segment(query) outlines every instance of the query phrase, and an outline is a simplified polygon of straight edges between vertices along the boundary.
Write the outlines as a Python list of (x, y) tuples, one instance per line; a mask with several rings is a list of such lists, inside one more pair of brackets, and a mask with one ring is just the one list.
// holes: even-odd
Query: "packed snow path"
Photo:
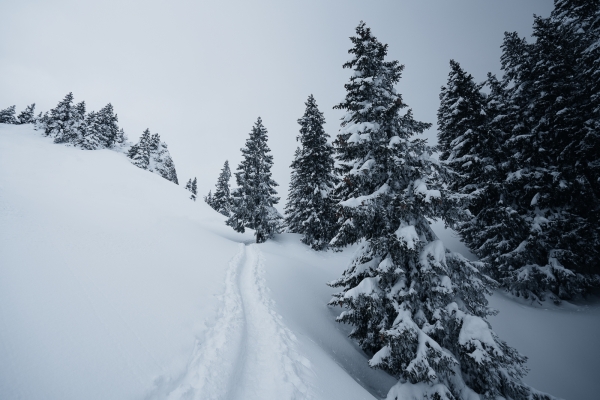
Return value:
[(222, 305), (215, 324), (207, 333), (202, 343), (197, 343), (185, 376), (180, 383), (169, 395), (169, 400), (186, 399), (249, 399), (304, 399), (312, 397), (308, 386), (305, 382), (310, 375), (310, 362), (296, 352), (296, 339), (292, 332), (284, 326), (280, 316), (273, 310), (262, 275), (262, 255), (256, 245), (241, 245), (239, 253), (231, 260), (227, 274)]

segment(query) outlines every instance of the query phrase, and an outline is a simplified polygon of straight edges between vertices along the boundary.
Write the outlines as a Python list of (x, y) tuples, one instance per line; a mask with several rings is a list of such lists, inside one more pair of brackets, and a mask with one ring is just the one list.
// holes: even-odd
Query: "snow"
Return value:
[(414, 225), (406, 225), (400, 227), (395, 233), (398, 239), (406, 243), (408, 249), (414, 250), (418, 241), (419, 241), (419, 237), (415, 229)]
[(440, 198), (441, 194), (439, 190), (431, 190), (427, 188), (426, 183), (419, 179), (414, 182), (414, 191), (415, 193), (422, 194), (425, 198), (425, 202), (430, 202), (431, 198)]
[(389, 187), (387, 183), (381, 186), (381, 187), (371, 194), (349, 199), (339, 203), (345, 207), (356, 207), (360, 206), (363, 202), (371, 200), (376, 198), (380, 195), (385, 194), (389, 191)]
[[(425, 391), (435, 391), (422, 385), (398, 384), (395, 378), (368, 366), (369, 357), (347, 336), (353, 327), (334, 322), (342, 309), (326, 305), (335, 290), (324, 284), (340, 277), (356, 247), (340, 252), (316, 252), (300, 243), (300, 235), (284, 234), (260, 245), (253, 244), (253, 232), (238, 234), (224, 224), (225, 218), (202, 202), (192, 202), (184, 188), (132, 165), (124, 155), (110, 150), (85, 151), (55, 144), (28, 126), (0, 125), (0, 361), (0, 399), (269, 399), (356, 399), (387, 398), (420, 399)], [(596, 332), (600, 331), (600, 302), (536, 306), (497, 292), (490, 298), (491, 306), (501, 312), (488, 319), (497, 335), (529, 358), (526, 382), (535, 388), (563, 398), (595, 399), (600, 389), (596, 365), (600, 355)], [(445, 250), (441, 241), (433, 241), (424, 248), (434, 261), (444, 264)], [(482, 319), (464, 322), (464, 338), (473, 337), (470, 331), (484, 332)], [(378, 260), (372, 267), (386, 268), (386, 260)]]

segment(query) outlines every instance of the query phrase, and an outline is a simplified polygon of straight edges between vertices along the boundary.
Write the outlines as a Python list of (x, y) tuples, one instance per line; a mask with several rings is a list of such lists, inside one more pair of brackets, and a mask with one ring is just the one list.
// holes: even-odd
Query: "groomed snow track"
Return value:
[(220, 399), (234, 400), (271, 399), (308, 399), (312, 397), (310, 387), (306, 382), (311, 373), (310, 362), (296, 351), (296, 339), (292, 332), (286, 328), (280, 316), (274, 311), (262, 276), (263, 268), (262, 255), (257, 246), (240, 244), (240, 250), (229, 263), (222, 303), (215, 325), (206, 333), (204, 341), (196, 345), (186, 373), (178, 385), (168, 396), (168, 400), (191, 399), (205, 400)]

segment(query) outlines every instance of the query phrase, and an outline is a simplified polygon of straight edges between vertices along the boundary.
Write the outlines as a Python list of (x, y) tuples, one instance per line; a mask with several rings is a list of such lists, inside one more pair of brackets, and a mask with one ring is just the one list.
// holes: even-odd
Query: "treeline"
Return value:
[(438, 114), (440, 157), (453, 172), (447, 181), (450, 188), (468, 199), (469, 218), (455, 225), (464, 242), (486, 265), (485, 271), (500, 282), (503, 287), (526, 298), (543, 299), (549, 293), (554, 300), (569, 299), (598, 287), (600, 270), (600, 23), (598, 1), (557, 1), (550, 18), (536, 17), (533, 27), (534, 43), (529, 43), (515, 33), (506, 33), (502, 47), (501, 65), (504, 73), (501, 80), (490, 74), (485, 82), (477, 83), (455, 61), (451, 61), (448, 82), (442, 89)]
[(55, 143), (62, 143), (88, 150), (108, 149), (125, 152), (135, 166), (158, 174), (168, 180), (178, 184), (175, 166), (165, 143), (161, 141), (158, 134), (151, 134), (148, 128), (144, 131), (138, 143), (134, 144), (129, 143), (123, 129), (118, 127), (118, 116), (114, 113), (113, 106), (109, 103), (99, 111), (86, 113), (86, 106), (84, 101), (73, 105), (73, 93), (68, 93), (63, 100), (58, 103), (56, 107), (45, 113), (35, 116), (35, 103), (29, 106), (16, 117), (14, 105), (0, 111), (0, 123), (15, 124), (34, 124), (36, 129), (42, 131), (44, 135), (53, 138)]

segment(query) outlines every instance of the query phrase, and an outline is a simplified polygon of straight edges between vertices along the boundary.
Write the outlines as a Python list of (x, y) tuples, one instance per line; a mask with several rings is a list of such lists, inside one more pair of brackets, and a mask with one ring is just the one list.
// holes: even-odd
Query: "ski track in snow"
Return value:
[(296, 337), (284, 324), (281, 318), (273, 309), (262, 274), (263, 270), (262, 254), (255, 244), (249, 245), (240, 244), (240, 251), (229, 263), (221, 308), (215, 324), (206, 334), (204, 342), (196, 345), (185, 375), (178, 386), (169, 395), (168, 400), (215, 399), (244, 399), (248, 400), (255, 399), (312, 399), (310, 386), (305, 382), (312, 374), (309, 361), (296, 351)]

